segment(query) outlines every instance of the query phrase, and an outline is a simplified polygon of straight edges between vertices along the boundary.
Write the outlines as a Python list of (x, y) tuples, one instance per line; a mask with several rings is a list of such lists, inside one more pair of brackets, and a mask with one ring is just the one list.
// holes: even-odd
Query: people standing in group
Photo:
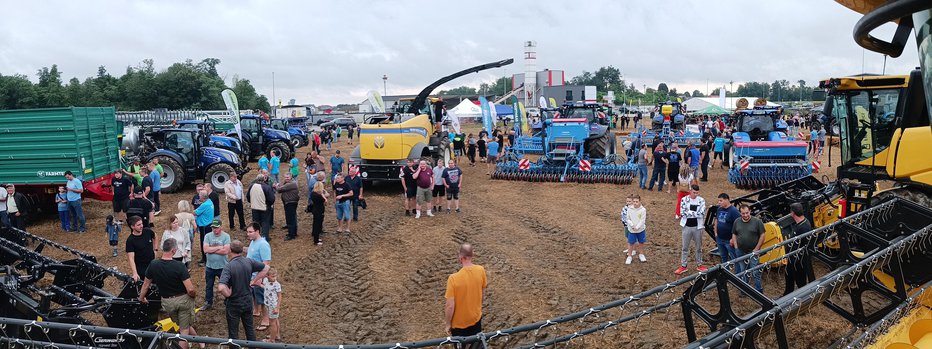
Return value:
[(626, 206), (627, 210), (625, 213), (627, 234), (628, 250), (625, 264), (631, 264), (632, 260), (636, 254), (640, 262), (646, 262), (646, 258), (643, 249), (646, 242), (646, 227), (647, 215), (646, 208), (640, 204), (640, 195), (632, 195), (630, 198), (631, 206)]
[(160, 200), (161, 178), (162, 174), (156, 167), (156, 163), (154, 159), (148, 165), (149, 173), (152, 183), (151, 189), (148, 194), (147, 198), (153, 203), (154, 207), (154, 215), (160, 215)]
[(269, 157), (265, 154), (263, 153), (257, 161), (258, 169), (261, 173), (262, 170), (269, 171), (267, 172), (271, 173), (270, 161)]
[(323, 222), (326, 205), (328, 200), (324, 192), (324, 185), (322, 181), (319, 181), (315, 183), (310, 195), (312, 219), (312, 234), (314, 245), (322, 245), (322, 242), (320, 238), (323, 231)]
[(641, 189), (647, 189), (648, 177), (648, 156), (647, 145), (642, 143), (639, 150), (638, 150), (636, 163), (637, 163), (638, 174), (639, 180), (639, 185)]
[(474, 167), (476, 162), (477, 146), (477, 139), (470, 132), (467, 136), (466, 143), (467, 144), (466, 153), (468, 159), (471, 167)]
[(481, 321), (482, 315), (483, 292), (487, 286), (487, 277), (485, 269), (480, 265), (473, 263), (474, 253), (472, 244), (465, 243), (460, 246), (458, 253), (458, 260), (462, 268), (448, 277), (445, 294), (446, 302), (444, 312), (445, 327), (449, 336), (470, 336), (480, 333), (482, 329)]
[(153, 204), (153, 213), (154, 211), (154, 202), (152, 202), (152, 189), (154, 184), (151, 174), (152, 171), (148, 168), (149, 164), (140, 168), (139, 172), (142, 177), (140, 187), (143, 192), (143, 197), (148, 201)]
[[(23, 230), (25, 229), (25, 218), (30, 209), (29, 203), (27, 202), (26, 198), (22, 193), (16, 192), (14, 184), (7, 184), (5, 191), (7, 195), (7, 206), (8, 226)], [(77, 224), (74, 220), (70, 220), (72, 231), (75, 231), (75, 227)], [(69, 207), (71, 207), (71, 202), (69, 199)], [(80, 199), (78, 207), (80, 210)]]
[[(86, 221), (82, 206), (82, 199), (81, 195), (84, 189), (82, 181), (75, 177), (71, 171), (65, 171), (65, 178), (67, 179), (66, 188), (67, 192), (66, 197), (68, 201), (68, 205), (71, 216), (71, 222), (74, 222), (71, 227), (72, 232), (77, 232), (82, 233), (86, 232)], [(11, 185), (8, 184), (8, 192)]]
[(137, 216), (141, 218), (145, 227), (151, 227), (151, 222), (154, 218), (153, 211), (153, 205), (149, 200), (144, 197), (144, 190), (140, 187), (136, 187), (133, 197), (129, 202), (127, 209), (127, 216)]
[(415, 160), (409, 158), (406, 165), (400, 169), (399, 177), (400, 177), (404, 193), (405, 215), (410, 217), (411, 211), (416, 208), (415, 201), (417, 184), (414, 174), (417, 170)]
[(293, 181), (297, 184), (301, 184), (299, 182), (299, 177), (298, 177), (300, 172), (299, 167), (299, 162), (297, 158), (297, 156), (293, 156), (289, 161), (289, 173), (291, 173)]
[(680, 266), (674, 273), (678, 275), (682, 274), (688, 270), (687, 265), (689, 255), (690, 247), (694, 245), (695, 253), (695, 260), (698, 271), (703, 272), (708, 270), (702, 263), (702, 234), (704, 229), (703, 220), (706, 209), (706, 205), (705, 201), (699, 194), (699, 186), (695, 184), (691, 185), (689, 195), (681, 199), (680, 207), (680, 215), (676, 217), (679, 218), (682, 229), (682, 246), (680, 262)]
[(284, 174), (284, 181), (280, 183), (276, 183), (275, 188), (281, 197), (285, 215), (286, 227), (288, 232), (285, 238), (285, 241), (294, 240), (297, 236), (297, 230), (298, 226), (297, 217), (297, 208), (299, 204), (300, 194), (297, 183), (294, 180), (290, 172)]
[(349, 185), (354, 194), (351, 200), (352, 212), (352, 221), (357, 223), (359, 215), (359, 208), (361, 207), (365, 209), (363, 194), (364, 188), (364, 183), (363, 179), (359, 174), (359, 168), (355, 166), (348, 166), (348, 175), (344, 179)]
[(434, 212), (442, 212), (443, 202), (446, 196), (446, 187), (442, 178), (443, 172), (446, 167), (442, 160), (443, 159), (438, 159), (435, 165), (432, 169), (433, 177), (432, 201), (431, 204)]
[(223, 231), (220, 220), (214, 220), (211, 225), (212, 232), (205, 237), (201, 248), (206, 253), (205, 276), (206, 285), (205, 294), (205, 303), (200, 310), (209, 310), (213, 306), (214, 296), (213, 288), (216, 279), (221, 277), (224, 269), (227, 263), (227, 257), (230, 253), (230, 249), (231, 239), (228, 233)]
[(131, 216), (126, 220), (131, 231), (126, 240), (125, 249), (129, 265), (128, 274), (136, 281), (140, 281), (140, 276), (144, 276), (148, 267), (155, 257), (155, 253), (158, 249), (158, 243), (152, 231), (148, 226), (144, 226), (141, 218), (137, 216)]
[(667, 162), (667, 169), (666, 174), (669, 181), (669, 187), (666, 193), (670, 193), (678, 186), (682, 157), (682, 155), (679, 150), (677, 142), (671, 142), (670, 149), (665, 155)]
[[(114, 215), (119, 222), (125, 222), (130, 196), (134, 189), (135, 185), (134, 181), (124, 176), (123, 171), (115, 171), (111, 180), (111, 185), (113, 192), (112, 207)], [(67, 208), (67, 200), (65, 203)]]
[[(269, 319), (269, 334), (270, 338), (265, 342), (280, 343), (282, 340), (280, 330), (280, 325), (279, 321), (282, 289), (281, 285), (278, 281), (278, 274), (276, 268), (270, 268), (265, 279), (263, 279), (263, 283), (265, 307), (267, 311), (267, 315)], [(349, 131), (348, 136), (351, 142), (353, 133)]]
[[(765, 230), (763, 222), (758, 218), (751, 215), (749, 206), (745, 204), (741, 204), (739, 208), (740, 215), (740, 219), (735, 220), (732, 231), (731, 245), (736, 248), (738, 254), (737, 258), (759, 251), (765, 239)], [(738, 275), (759, 265), (759, 255), (752, 255), (737, 263), (736, 267)], [(750, 285), (753, 277), (753, 285), (756, 290), (763, 292), (761, 281), (761, 270), (757, 269), (740, 277)]]
[(463, 181), (463, 172), (456, 164), (455, 160), (451, 159), (448, 163), (448, 166), (442, 170), (441, 178), (445, 188), (446, 197), (447, 201), (446, 208), (448, 214), (451, 213), (451, 202), (456, 213), (460, 213), (461, 212), (459, 200), (459, 196)]
[(732, 230), (735, 222), (741, 216), (738, 210), (730, 201), (730, 196), (726, 193), (722, 193), (718, 195), (718, 207), (715, 218), (714, 231), (716, 238), (716, 245), (723, 264), (737, 258), (738, 254), (734, 247), (730, 244), (733, 234)]
[(333, 189), (336, 203), (335, 204), (337, 223), (338, 223), (336, 232), (341, 232), (350, 233), (350, 229), (351, 207), (354, 194), (351, 187), (344, 179), (342, 175), (339, 174), (334, 177)]
[[(253, 260), (264, 264), (270, 266), (272, 258), (272, 250), (267, 240), (260, 235), (255, 222), (247, 228), (247, 238), (251, 240), (247, 250), (247, 257)], [(261, 331), (267, 328), (269, 322), (268, 315), (264, 308), (264, 291), (261, 284), (253, 287), (253, 315), (260, 317), (260, 324), (256, 329)]]
[(341, 175), (347, 172), (344, 172), (345, 159), (341, 155), (340, 150), (336, 150), (335, 153), (329, 160), (331, 167), (331, 182), (336, 175), (341, 174)]
[(213, 219), (220, 219), (221, 213), (221, 206), (220, 197), (218, 193), (213, 190), (213, 186), (210, 184), (205, 184), (203, 189), (207, 194), (208, 199), (210, 200), (213, 206)]
[(421, 207), (423, 206), (427, 207), (426, 215), (432, 217), (433, 215), (429, 205), (431, 201), (431, 194), (434, 184), (434, 180), (432, 170), (426, 160), (421, 160), (417, 169), (413, 174), (416, 182), (416, 189), (415, 218), (420, 218), (421, 214)]
[(496, 139), (498, 138), (493, 138), (493, 140), (487, 143), (486, 148), (487, 146), (487, 175), (491, 173), (490, 168), (494, 168), (496, 162), (497, 162), (500, 152), (501, 143)]
[(713, 146), (712, 140), (709, 136), (702, 141), (699, 148), (700, 154), (700, 167), (702, 175), (700, 181), (704, 182), (708, 182), (708, 172), (710, 164), (711, 156), (711, 150)]
[(174, 260), (184, 263), (185, 268), (189, 268), (189, 264), (191, 259), (192, 243), (188, 232), (183, 229), (177, 216), (172, 216), (170, 219), (170, 228), (163, 231), (163, 234), (159, 243), (162, 244), (169, 239), (174, 239), (177, 247), (175, 253), (172, 257)]
[[(68, 208), (68, 201), (66, 197), (67, 189), (63, 186), (58, 186), (58, 192), (55, 196), (55, 201), (60, 221), (60, 227), (62, 232), (66, 232), (70, 231), (70, 214)], [(7, 190), (2, 189), (5, 195)]]
[(663, 144), (659, 144), (655, 149), (650, 160), (653, 164), (653, 170), (649, 184), (648, 191), (652, 191), (656, 182), (657, 185), (657, 192), (663, 191), (665, 184), (664, 182), (667, 169), (668, 160), (666, 154)]
[[(267, 237), (269, 235), (271, 220), (269, 208), (274, 203), (274, 194), (271, 187), (267, 184), (265, 175), (258, 174), (251, 185), (247, 197), (250, 203), (252, 222), (259, 224), (262, 235)], [(273, 200), (269, 201), (270, 196)]]
[[(138, 300), (144, 304), (148, 303), (147, 294), (153, 282), (157, 287), (161, 298), (161, 310), (166, 313), (179, 327), (179, 334), (184, 335), (197, 336), (196, 332), (192, 326), (195, 319), (195, 305), (196, 291), (191, 280), (187, 267), (172, 257), (177, 254), (179, 248), (175, 239), (166, 239), (161, 244), (161, 258), (152, 261), (145, 274), (145, 279), (139, 293)], [(187, 349), (189, 344), (183, 340), (178, 342), (180, 348)]]
[(483, 136), (481, 131), (479, 137), (476, 142), (479, 160), (482, 164), (487, 161), (487, 137)]
[(273, 184), (280, 182), (280, 161), (281, 163), (280, 155), (279, 151), (274, 149), (270, 151), (269, 167), (270, 179), (270, 183)]
[(312, 179), (312, 177), (316, 176), (317, 170), (316, 163), (319, 156), (316, 151), (312, 151), (306, 154), (305, 159), (305, 176), (308, 181), (308, 185), (309, 191), (313, 186), (313, 184), (309, 183)]
[(690, 143), (686, 152), (684, 156), (688, 165), (690, 171), (693, 177), (693, 178), (699, 179), (699, 168), (701, 160), (701, 155), (700, 150), (696, 148), (694, 144)]
[[(785, 296), (794, 291), (794, 289), (801, 288), (815, 279), (809, 276), (812, 272), (812, 265), (811, 258), (806, 250), (808, 240), (804, 239), (797, 242), (785, 245), (787, 255), (791, 255), (787, 259), (785, 279), (785, 288), (783, 294)], [(796, 202), (789, 205), (792, 222), (790, 226), (789, 236), (784, 237), (788, 240), (806, 233), (812, 230), (812, 225), (805, 216), (805, 211), (802, 204)]]
[(456, 156), (463, 156), (465, 148), (465, 134), (455, 133), (454, 132), (452, 141), (454, 154)]
[(347, 136), (348, 140), (347, 144), (350, 145), (354, 144), (353, 143), (354, 131), (354, 127), (351, 125), (350, 124), (347, 128)]
[[(238, 240), (230, 242), (229, 262), (224, 266), (220, 279), (218, 290), (224, 297), (228, 333), (228, 337), (232, 339), (239, 339), (239, 323), (243, 324), (246, 339), (252, 341), (257, 340), (253, 323), (254, 308), (253, 301), (253, 291), (251, 287), (261, 284), (261, 280), (265, 278), (270, 267), (270, 265), (245, 257), (243, 243)], [(247, 237), (252, 229), (258, 235), (257, 228), (253, 228), (257, 223), (251, 223), (247, 228)]]
[[(195, 219), (200, 238), (200, 245), (203, 245), (203, 242), (206, 235), (210, 233), (210, 224), (215, 220), (213, 202), (208, 197), (206, 190), (203, 190), (198, 193), (201, 203), (201, 205), (196, 208), (194, 213), (196, 218)], [(203, 267), (206, 262), (206, 255), (202, 249), (201, 253), (201, 257), (198, 265)]]
[(719, 167), (724, 169), (724, 156), (723, 152), (724, 152), (725, 141), (724, 134), (720, 134), (713, 140), (713, 149), (714, 155), (712, 163), (713, 168), (715, 164), (715, 160), (719, 160)]
[(229, 226), (231, 230), (235, 228), (234, 219), (238, 215), (240, 230), (245, 232), (245, 226), (244, 205), (243, 201), (244, 195), (244, 187), (235, 171), (229, 173), (229, 178), (224, 184), (224, 197), (227, 203)]

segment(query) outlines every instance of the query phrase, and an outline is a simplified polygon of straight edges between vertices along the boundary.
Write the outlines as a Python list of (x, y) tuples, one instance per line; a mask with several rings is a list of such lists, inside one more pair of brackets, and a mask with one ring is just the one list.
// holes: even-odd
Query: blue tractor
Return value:
[(219, 135), (214, 122), (207, 120), (181, 120), (175, 122), (175, 127), (183, 129), (196, 129), (209, 136), (209, 146), (229, 150), (237, 154), (241, 161), (241, 163), (244, 167), (248, 162), (248, 157), (249, 153), (248, 144), (242, 143), (238, 138)]
[(209, 183), (215, 191), (223, 192), (224, 183), (229, 178), (229, 174), (235, 172), (240, 176), (249, 170), (240, 164), (240, 160), (237, 154), (229, 150), (210, 146), (209, 136), (197, 129), (168, 128), (146, 133), (145, 144), (138, 155), (146, 161), (157, 159), (165, 172), (161, 179), (161, 191), (167, 193), (177, 192), (187, 184), (199, 179), (203, 179), (205, 183)]
[(309, 144), (308, 136), (305, 130), (298, 127), (294, 127), (288, 119), (272, 119), (264, 126), (270, 127), (273, 129), (288, 132), (292, 144), (295, 148), (299, 148)]
[(646, 128), (638, 124), (638, 130), (628, 135), (630, 141), (635, 144), (639, 144), (639, 141), (650, 144), (654, 138), (659, 137), (664, 144), (668, 144), (675, 142), (680, 146), (685, 148), (689, 144), (695, 144), (699, 142), (702, 136), (698, 129), (687, 127), (686, 122), (685, 110), (681, 103), (677, 102), (661, 102), (655, 109), (657, 112), (651, 121), (651, 128)]
[[(287, 131), (276, 130), (269, 127), (263, 127), (262, 118), (256, 115), (241, 115), (239, 125), (242, 132), (242, 138), (244, 142), (248, 144), (249, 154), (250, 158), (258, 157), (275, 149), (280, 155), (281, 160), (284, 162), (288, 161), (295, 155), (295, 148)], [(239, 131), (235, 128), (227, 131), (227, 137), (236, 137), (240, 136)]]
[(573, 120), (586, 124), (587, 133), (586, 137), (579, 139), (583, 141), (586, 154), (592, 158), (604, 158), (614, 153), (615, 138), (609, 130), (608, 121), (605, 112), (601, 110), (601, 105), (589, 102), (568, 102), (558, 109), (542, 109), (542, 121), (531, 126), (531, 135), (520, 135), (515, 139), (515, 143), (510, 150), (520, 155), (525, 154), (545, 154), (547, 135), (551, 130), (554, 122), (560, 120), (564, 121)]
[(812, 171), (807, 155), (807, 143), (790, 137), (783, 131), (776, 128), (776, 122), (780, 115), (779, 107), (756, 106), (751, 109), (745, 109), (737, 111), (734, 119), (737, 132), (733, 133), (734, 143), (730, 154), (731, 164), (729, 172), (729, 181), (742, 189), (754, 189), (769, 188), (810, 175)]

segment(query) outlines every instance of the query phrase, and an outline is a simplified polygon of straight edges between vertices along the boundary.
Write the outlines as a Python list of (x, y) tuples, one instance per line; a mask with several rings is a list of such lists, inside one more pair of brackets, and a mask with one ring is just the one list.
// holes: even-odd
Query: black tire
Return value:
[(299, 144), (295, 149), (309, 145), (309, 141), (308, 141), (307, 137), (298, 136), (296, 137), (300, 140)]
[(592, 139), (586, 142), (586, 149), (590, 159), (601, 159), (606, 157), (610, 150), (610, 146), (612, 143), (610, 132), (606, 131), (602, 136)]
[(210, 167), (207, 171), (204, 179), (205, 183), (210, 184), (214, 190), (220, 193), (224, 193), (224, 184), (229, 178), (230, 173), (234, 172), (234, 168), (228, 164), (224, 163), (219, 163)]
[(166, 193), (173, 193), (178, 191), (183, 188), (186, 182), (185, 173), (184, 169), (182, 165), (169, 156), (161, 155), (154, 157), (158, 159), (163, 168), (164, 174), (161, 178), (161, 192)]
[(288, 145), (283, 141), (277, 141), (272, 143), (268, 147), (268, 151), (276, 150), (280, 154), (280, 158), (282, 162), (290, 161), (293, 155)]

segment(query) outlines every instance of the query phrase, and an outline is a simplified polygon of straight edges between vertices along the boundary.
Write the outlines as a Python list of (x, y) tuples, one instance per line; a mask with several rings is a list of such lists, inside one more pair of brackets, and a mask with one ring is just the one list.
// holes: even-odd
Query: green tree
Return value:
[(438, 93), (440, 96), (457, 95), (473, 95), (477, 94), (477, 89), (467, 86), (461, 86), (448, 90), (442, 90)]
[(57, 65), (52, 65), (51, 69), (46, 66), (38, 70), (37, 74), (39, 82), (35, 85), (36, 95), (38, 99), (38, 103), (42, 106), (49, 107), (56, 107), (65, 106), (65, 97), (64, 88), (62, 82), (61, 74), (58, 70)]
[(699, 90), (694, 90), (692, 93), (692, 97), (705, 97), (704, 93), (703, 95)]
[(40, 106), (38, 94), (31, 81), (24, 75), (18, 75), (6, 76), (0, 75), (0, 109), (12, 109), (31, 108)]
[(661, 93), (665, 95), (669, 94), (669, 89), (666, 83), (661, 82), (658, 86), (657, 91), (657, 92)]

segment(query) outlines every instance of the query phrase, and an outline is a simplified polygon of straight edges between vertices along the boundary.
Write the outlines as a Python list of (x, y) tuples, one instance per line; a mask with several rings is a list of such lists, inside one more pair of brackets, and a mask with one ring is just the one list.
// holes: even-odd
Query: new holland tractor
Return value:
[(702, 135), (697, 128), (692, 128), (687, 126), (685, 112), (685, 108), (681, 103), (669, 101), (660, 103), (655, 108), (656, 114), (651, 121), (651, 126), (649, 129), (639, 125), (637, 131), (629, 134), (629, 140), (636, 144), (640, 141), (650, 144), (655, 137), (659, 137), (664, 144), (668, 144), (675, 142), (680, 146), (684, 148), (689, 144), (694, 144), (698, 143)]
[(742, 189), (751, 189), (768, 188), (804, 177), (812, 173), (812, 168), (808, 161), (806, 142), (791, 140), (784, 132), (776, 130), (776, 121), (780, 115), (780, 109), (766, 106), (766, 101), (758, 98), (753, 109), (739, 109), (735, 115), (736, 132), (733, 134), (734, 144), (731, 151), (731, 165), (728, 177), (730, 182)]

